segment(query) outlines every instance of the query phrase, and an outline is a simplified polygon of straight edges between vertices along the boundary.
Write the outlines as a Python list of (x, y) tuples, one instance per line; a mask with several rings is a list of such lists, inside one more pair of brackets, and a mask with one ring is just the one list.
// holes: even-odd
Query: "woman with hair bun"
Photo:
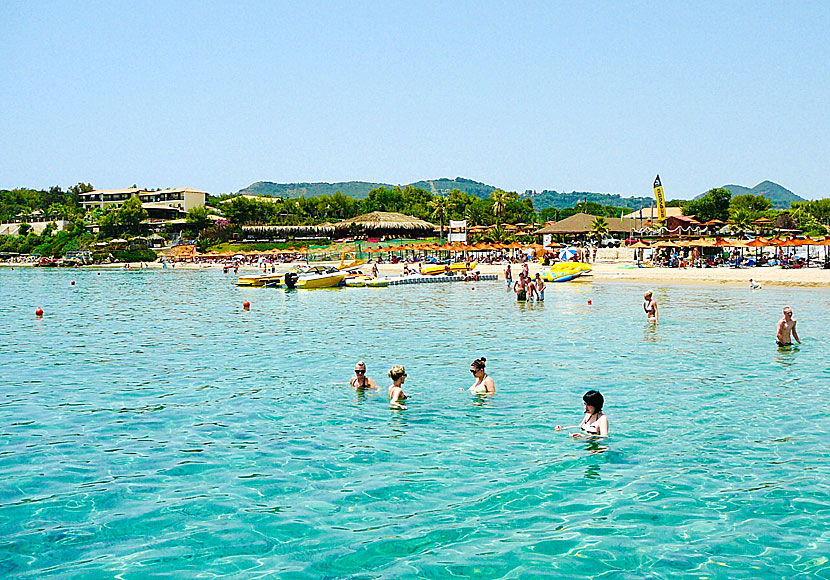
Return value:
[(388, 390), (388, 394), (391, 408), (402, 409), (406, 409), (406, 406), (402, 404), (402, 400), (408, 399), (401, 389), (407, 375), (404, 366), (400, 365), (397, 365), (391, 368), (388, 374), (393, 383)]
[(475, 378), (475, 382), (468, 390), (473, 393), (480, 394), (495, 394), (495, 385), (492, 377), (486, 374), (485, 369), (486, 357), (482, 357), (475, 360), (471, 363), (470, 371)]

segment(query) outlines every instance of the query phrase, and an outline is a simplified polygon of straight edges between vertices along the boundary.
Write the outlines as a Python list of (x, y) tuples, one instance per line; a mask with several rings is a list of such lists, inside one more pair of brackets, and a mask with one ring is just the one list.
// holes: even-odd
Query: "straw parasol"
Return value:
[(746, 243), (746, 247), (767, 247), (770, 245), (768, 241), (761, 237), (758, 237)]
[(799, 247), (807, 244), (805, 241), (797, 238), (792, 238), (785, 240), (783, 240), (776, 244), (777, 247)]
[(653, 247), (647, 244), (642, 241), (638, 240), (638, 241), (626, 247), (630, 248), (639, 249), (645, 249)]
[(433, 231), (436, 227), (435, 225), (423, 220), (410, 216), (394, 212), (384, 212), (376, 211), (366, 214), (344, 220), (333, 225), (336, 230), (344, 230), (354, 225), (365, 231), (370, 231), (374, 232), (383, 231)]

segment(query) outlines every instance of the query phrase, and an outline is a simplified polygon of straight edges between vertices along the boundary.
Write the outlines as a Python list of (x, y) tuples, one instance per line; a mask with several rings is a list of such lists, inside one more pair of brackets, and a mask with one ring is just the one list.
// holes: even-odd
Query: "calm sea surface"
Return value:
[[(0, 574), (1, 578), (234, 578), (329, 579), (350, 578), (830, 578), (830, 418), (830, 291), (656, 286), (662, 323), (648, 327), (641, 307), (643, 286), (589, 282), (549, 285), (546, 304), (518, 305), (501, 282), (308, 291), (236, 288), (234, 277), (215, 271), (0, 270)], [(613, 435), (600, 444), (555, 433), (553, 425), (578, 423), (582, 413), (581, 395), (590, 388), (603, 392)], [(385, 401), (386, 371), (396, 363), (407, 365), (408, 411), (391, 411)], [(777, 350), (773, 337), (782, 306), (792, 305), (804, 344), (796, 350)], [(472, 383), (469, 362), (484, 355), (499, 392), (483, 400), (462, 391)], [(385, 393), (359, 396), (346, 384), (357, 359), (363, 359)], [(33, 315), (39, 305), (47, 312), (41, 321)]]

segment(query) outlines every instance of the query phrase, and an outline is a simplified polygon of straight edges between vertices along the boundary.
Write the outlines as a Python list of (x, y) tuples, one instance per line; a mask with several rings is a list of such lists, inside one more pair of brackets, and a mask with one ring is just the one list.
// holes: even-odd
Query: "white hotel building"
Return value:
[(129, 188), (118, 190), (96, 190), (85, 193), (79, 195), (81, 205), (86, 209), (94, 207), (99, 207), (103, 209), (107, 207), (120, 207), (128, 198), (137, 197), (141, 200), (143, 207), (149, 211), (155, 210), (184, 214), (193, 208), (205, 205), (207, 193), (202, 191), (189, 188), (171, 189), (152, 191), (135, 188)]

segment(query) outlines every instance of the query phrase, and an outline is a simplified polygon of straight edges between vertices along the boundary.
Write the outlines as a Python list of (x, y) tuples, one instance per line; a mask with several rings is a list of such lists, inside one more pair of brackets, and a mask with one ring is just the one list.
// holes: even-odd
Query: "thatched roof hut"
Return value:
[[(584, 213), (578, 213), (574, 215), (546, 226), (534, 232), (534, 234), (586, 234), (590, 232), (594, 221), (597, 216)], [(609, 232), (620, 233), (630, 232), (635, 229), (635, 220), (631, 219), (623, 219), (611, 217), (605, 217)]]
[(414, 217), (394, 212), (386, 212), (377, 211), (344, 220), (333, 225), (338, 232), (346, 231), (355, 226), (364, 234), (381, 235), (403, 235), (432, 234), (436, 227), (434, 224)]

